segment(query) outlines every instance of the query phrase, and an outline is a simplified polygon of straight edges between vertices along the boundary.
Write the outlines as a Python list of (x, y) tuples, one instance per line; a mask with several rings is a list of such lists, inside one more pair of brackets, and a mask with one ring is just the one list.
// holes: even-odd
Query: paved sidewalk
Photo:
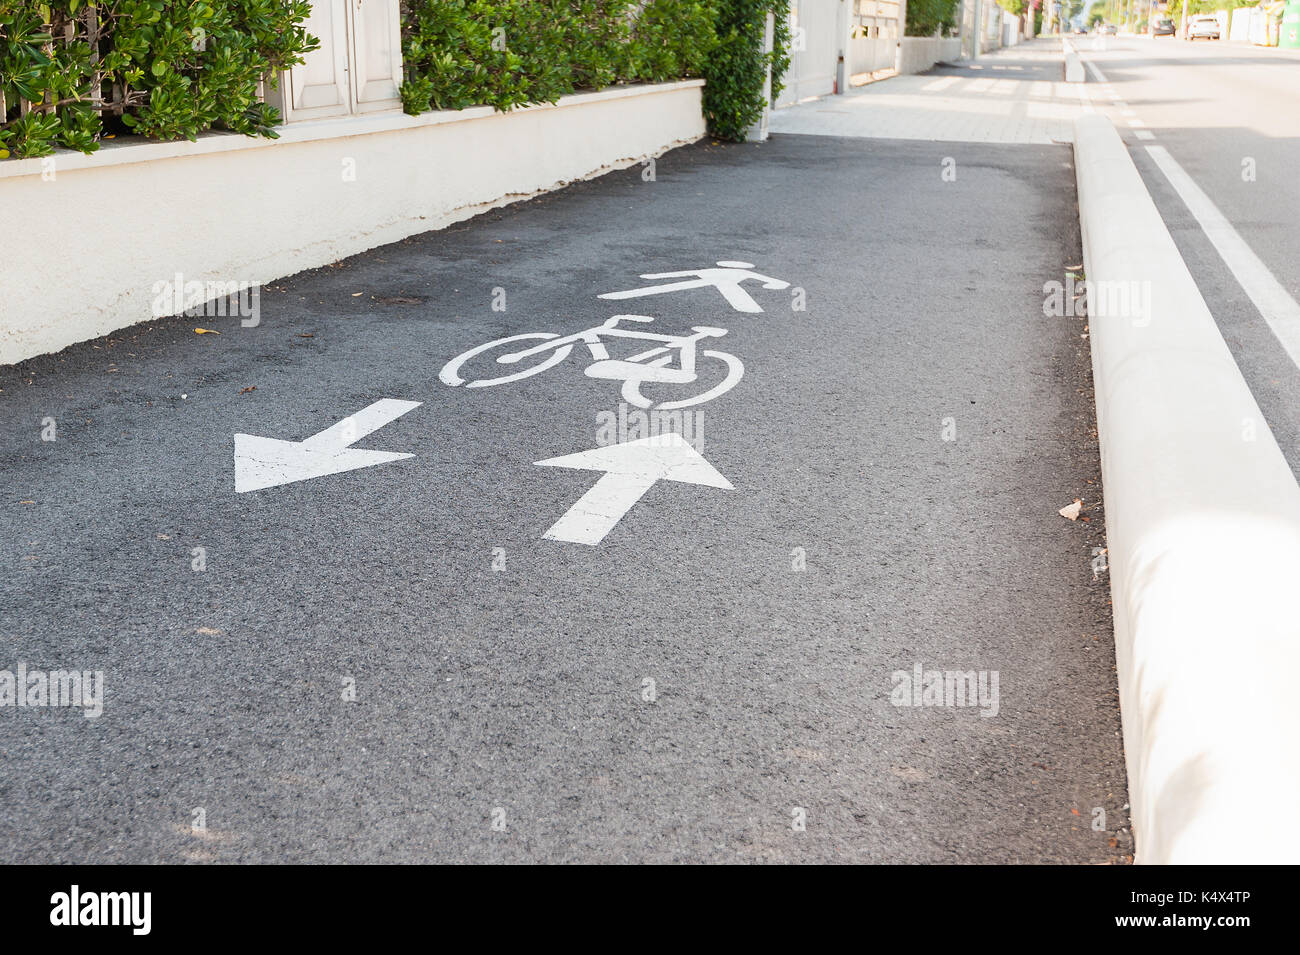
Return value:
[(900, 76), (873, 83), (841, 96), (831, 96), (772, 112), (772, 132), (910, 140), (1039, 144), (1072, 142), (1072, 122), (1082, 109), (1083, 84), (1066, 84), (1062, 79), (1062, 56), (1058, 39), (1040, 39), (980, 57), (979, 62), (937, 66), (927, 74)]

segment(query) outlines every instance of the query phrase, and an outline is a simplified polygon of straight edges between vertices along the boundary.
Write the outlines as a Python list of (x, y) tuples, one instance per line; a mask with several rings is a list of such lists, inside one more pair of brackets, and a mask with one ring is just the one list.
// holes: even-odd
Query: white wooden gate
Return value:
[(897, 48), (899, 40), (899, 0), (854, 0), (849, 47), (848, 71), (851, 75), (895, 68)]
[(402, 80), (399, 0), (312, 0), (312, 12), (304, 27), (321, 41), (321, 47), (304, 57), (304, 62), (281, 75), (279, 89), (269, 92), (266, 100), (279, 108), (287, 121), (323, 118), (379, 110), (395, 110), (401, 107), (399, 88)]
[(834, 91), (838, 59), (841, 43), (839, 35), (842, 0), (791, 0), (791, 64), (785, 78), (785, 88), (777, 102), (777, 106), (791, 105), (807, 98), (829, 94)]

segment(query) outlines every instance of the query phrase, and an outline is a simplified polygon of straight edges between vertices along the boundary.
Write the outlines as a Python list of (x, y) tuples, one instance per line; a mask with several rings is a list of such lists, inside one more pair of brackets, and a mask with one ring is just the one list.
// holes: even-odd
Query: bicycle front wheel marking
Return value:
[(514, 342), (553, 339), (559, 336), (555, 333), (525, 333), (488, 342), (471, 349), (448, 362), (439, 373), (439, 378), (444, 384), (455, 387), (464, 384), (467, 388), (487, 387), (507, 383), (537, 374), (564, 360), (572, 350), (572, 345), (562, 346), (543, 362), (515, 373), (497, 378), (479, 379), (468, 382), (459, 375), (460, 368), (469, 360), (491, 349)]

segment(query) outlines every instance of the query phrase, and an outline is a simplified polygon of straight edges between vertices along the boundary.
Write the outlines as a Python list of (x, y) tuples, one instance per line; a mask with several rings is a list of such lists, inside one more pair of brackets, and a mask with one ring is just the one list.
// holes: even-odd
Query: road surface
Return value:
[[(168, 318), (0, 371), (4, 500), (0, 621), (9, 669), (102, 671), (103, 715), (49, 707), (0, 709), (2, 861), (629, 861), (1116, 862), (1131, 854), (1106, 579), (1093, 568), (1105, 535), (1084, 319), (1044, 317), (1042, 285), (1080, 260), (1067, 146), (924, 143), (788, 135), (762, 145), (697, 144), (636, 167), (282, 281), (264, 291), (256, 328), (232, 318)], [(726, 329), (700, 344), (697, 386), (720, 384), (736, 358), (744, 370), (725, 393), (690, 408), (695, 449), (664, 442), (628, 466), (568, 458), (639, 438), (619, 426), (624, 366), (599, 364), (583, 344), (542, 374), (471, 389), (514, 368), (481, 355), (440, 379), (451, 359), (504, 336), (589, 330), (618, 314), (648, 314), (661, 332)], [(741, 311), (713, 286), (618, 300), (598, 296), (666, 282), (638, 276), (695, 270), (741, 260), (775, 281), (742, 285), (760, 311)], [(915, 669), (969, 672), (987, 691), (966, 701), (902, 692)], [(663, 382), (642, 386), (658, 402), (700, 393)], [(347, 449), (411, 456), (364, 463)], [(1090, 522), (1057, 516), (1076, 497)], [(609, 353), (625, 359), (643, 347), (621, 339)], [(957, 180), (942, 178), (945, 157), (957, 158)]]

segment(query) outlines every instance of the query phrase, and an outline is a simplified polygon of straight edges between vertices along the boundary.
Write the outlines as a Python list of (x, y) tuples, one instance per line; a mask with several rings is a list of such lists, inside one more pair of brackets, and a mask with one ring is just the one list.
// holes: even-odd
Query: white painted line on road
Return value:
[(547, 539), (596, 546), (654, 484), (661, 480), (698, 484), (731, 490), (734, 486), (724, 477), (677, 432), (671, 431), (656, 436), (535, 462), (538, 466), (554, 466), (607, 472), (543, 535)]
[(1087, 68), (1098, 82), (1105, 84), (1109, 82), (1100, 69), (1093, 64), (1091, 60), (1083, 60)]
[(1154, 140), (1156, 135), (1148, 130), (1141, 129), (1143, 130), (1136, 130), (1135, 135), (1138, 139), (1145, 140)]
[(922, 92), (939, 92), (958, 82), (959, 77), (951, 76), (935, 80), (921, 87)]
[(1131, 119), (1127, 121), (1127, 125), (1134, 128), (1141, 127), (1145, 126), (1145, 122), (1140, 119)]
[(1205, 193), (1161, 145), (1146, 146), (1148, 153), (1178, 193), (1241, 286), (1267, 323), (1293, 362), (1300, 368), (1300, 306), (1247, 244)]
[(412, 457), (412, 454), (352, 449), (350, 445), (419, 406), (421, 402), (382, 399), (299, 443), (245, 434), (235, 434), (235, 492), (243, 493)]

